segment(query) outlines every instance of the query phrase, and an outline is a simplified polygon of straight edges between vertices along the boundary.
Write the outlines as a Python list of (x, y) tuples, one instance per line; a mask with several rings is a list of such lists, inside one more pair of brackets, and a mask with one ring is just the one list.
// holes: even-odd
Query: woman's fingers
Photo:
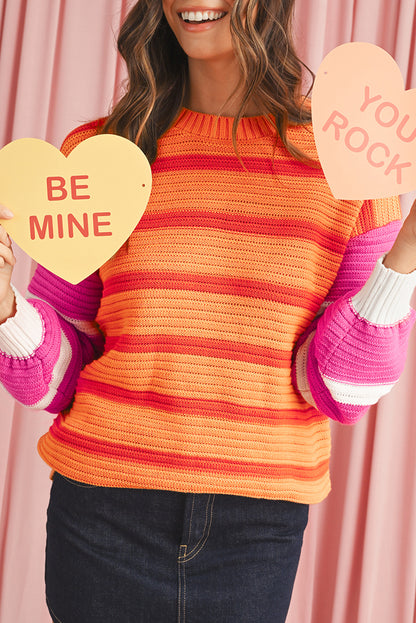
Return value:
[(6, 264), (12, 267), (16, 264), (16, 259), (11, 248), (11, 247), (6, 246), (0, 244), (0, 268), (2, 268), (7, 265)]
[[(10, 285), (11, 276), (16, 263), (16, 259), (13, 252), (10, 238), (4, 227), (0, 224), (0, 324), (2, 323), (15, 313), (16, 310), (15, 297)], [(0, 204), (0, 219), (9, 219), (13, 217), (13, 213), (4, 206)]]
[(8, 219), (13, 218), (14, 214), (7, 208), (4, 205), (0, 204), (0, 219)]
[(9, 236), (4, 228), (0, 225), (0, 243), (6, 246), (7, 247), (11, 247), (11, 241)]
[[(0, 243), (8, 247), (11, 247), (11, 240), (3, 226), (0, 225)], [(13, 218), (13, 213), (7, 208), (4, 205), (0, 204), (0, 219), (4, 219), (7, 220)]]
[[(12, 249), (11, 240), (7, 232), (4, 227), (0, 224), (0, 268), (3, 268), (7, 265), (13, 267), (16, 262)], [(13, 213), (7, 208), (4, 205), (0, 204), (0, 219), (8, 219), (13, 218)]]

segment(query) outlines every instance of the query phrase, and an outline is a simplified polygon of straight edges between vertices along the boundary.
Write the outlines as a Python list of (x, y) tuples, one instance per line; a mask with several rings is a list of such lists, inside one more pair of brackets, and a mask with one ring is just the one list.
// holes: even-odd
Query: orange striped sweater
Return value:
[[(153, 166), (153, 187), (147, 210), (128, 241), (99, 271), (76, 287), (66, 283), (39, 267), (30, 286), (30, 302), (18, 301), (18, 313), (32, 315), (25, 323), (42, 321), (38, 343), (32, 348), (43, 367), (26, 403), (60, 413), (39, 443), (40, 454), (52, 468), (71, 478), (98, 485), (233, 494), (310, 503), (322, 500), (329, 491), (330, 433), (328, 415), (347, 422), (352, 420), (350, 405), (345, 404), (345, 418), (336, 416), (343, 403), (325, 387), (301, 387), (302, 366), (293, 364), (295, 351), (327, 313), (314, 320), (329, 304), (344, 300), (341, 311), (346, 319), (345, 307), (366, 282), (379, 255), (391, 246), (400, 218), (397, 200), (367, 202), (335, 201), (320, 168), (313, 169), (293, 159), (277, 140), (273, 125), (265, 118), (243, 118), (238, 131), (239, 161), (231, 142), (231, 120), (183, 110), (173, 127), (159, 141), (158, 156)], [(0, 373), (10, 392), (18, 393), (11, 380), (23, 356), (5, 352)], [(310, 127), (292, 127), (289, 138), (307, 154), (316, 155)], [(67, 155), (77, 144), (96, 132), (96, 123), (76, 129), (66, 140), (62, 150)], [(404, 312), (397, 322), (403, 335), (413, 319)]]

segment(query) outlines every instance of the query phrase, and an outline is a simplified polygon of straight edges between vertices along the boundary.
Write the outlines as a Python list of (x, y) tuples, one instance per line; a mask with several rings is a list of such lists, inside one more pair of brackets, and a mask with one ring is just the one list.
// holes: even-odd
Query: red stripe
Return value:
[(323, 299), (314, 293), (304, 289), (272, 284), (268, 282), (246, 279), (236, 279), (211, 275), (192, 274), (158, 271), (135, 271), (131, 273), (121, 273), (105, 280), (103, 297), (133, 290), (153, 289), (203, 292), (212, 294), (238, 296), (261, 299), (304, 308), (318, 309)]
[(98, 128), (102, 128), (107, 118), (103, 117), (86, 123), (73, 129), (67, 136), (66, 139), (71, 138), (79, 134), (92, 130), (96, 131)]
[(237, 156), (209, 155), (195, 153), (187, 153), (187, 154), (164, 157), (159, 157), (152, 165), (153, 174), (172, 171), (187, 170), (211, 170), (238, 172), (244, 172), (245, 170), (250, 173), (297, 177), (314, 177), (322, 180), (324, 176), (322, 169), (318, 168), (313, 168), (301, 162), (291, 159), (277, 159), (253, 157), (243, 157), (244, 168)]
[(167, 467), (173, 469), (189, 470), (234, 475), (275, 479), (292, 478), (308, 481), (323, 477), (327, 472), (329, 463), (328, 458), (314, 466), (316, 467), (260, 463), (220, 458), (200, 457), (177, 453), (144, 448), (134, 445), (114, 443), (104, 440), (94, 440), (79, 433), (65, 429), (62, 425), (62, 418), (58, 416), (51, 427), (50, 432), (53, 437), (60, 442), (76, 450), (91, 453), (102, 457), (121, 460), (125, 462)]
[(325, 418), (317, 415), (316, 410), (312, 407), (307, 407), (305, 412), (275, 409), (263, 407), (245, 406), (225, 401), (198, 399), (181, 396), (180, 397), (163, 394), (152, 391), (138, 391), (130, 390), (105, 383), (82, 378), (78, 383), (77, 394), (83, 393), (90, 394), (116, 402), (138, 407), (147, 407), (173, 414), (177, 414), (185, 416), (214, 417), (226, 420), (267, 425), (309, 425)]
[(204, 338), (168, 335), (133, 336), (127, 335), (112, 338), (107, 336), (106, 343), (106, 350), (115, 350), (119, 352), (136, 353), (152, 353), (159, 352), (201, 356), (241, 361), (278, 368), (286, 368), (291, 361), (292, 352), (265, 347), (223, 340)]
[(331, 251), (343, 253), (345, 249), (347, 241), (343, 238), (316, 223), (304, 220), (252, 217), (243, 215), (221, 214), (213, 212), (193, 211), (180, 211), (152, 214), (145, 213), (135, 229), (138, 230), (199, 227), (204, 228), (211, 228), (219, 230), (287, 238), (293, 237), (298, 239), (312, 241)]

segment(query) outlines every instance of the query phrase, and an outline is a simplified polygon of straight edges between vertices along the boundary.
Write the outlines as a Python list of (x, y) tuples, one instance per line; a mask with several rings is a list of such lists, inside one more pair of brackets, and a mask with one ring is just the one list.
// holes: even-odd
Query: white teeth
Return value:
[(210, 21), (214, 21), (222, 18), (225, 14), (224, 12), (216, 11), (212, 11), (206, 10), (208, 11), (188, 11), (180, 13), (181, 18), (185, 21), (194, 22)]

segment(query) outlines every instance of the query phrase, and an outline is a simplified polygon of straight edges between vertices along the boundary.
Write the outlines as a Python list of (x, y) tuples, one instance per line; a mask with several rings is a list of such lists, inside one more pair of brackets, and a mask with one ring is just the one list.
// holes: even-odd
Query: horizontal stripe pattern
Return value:
[[(175, 413), (187, 416), (197, 415), (203, 417), (214, 417), (249, 423), (253, 422), (271, 424), (290, 421), (300, 425), (301, 420), (306, 422), (295, 409), (288, 416), (288, 412), (262, 406), (238, 404), (234, 402), (218, 399), (212, 400), (200, 398), (177, 396), (149, 390), (145, 391), (132, 390), (102, 382), (82, 379), (78, 387), (78, 393), (93, 396), (100, 398), (113, 399), (115, 403), (125, 404), (133, 407), (142, 408), (151, 407), (167, 413)], [(309, 413), (310, 419), (316, 422), (316, 412)]]
[[(320, 168), (311, 168), (293, 159), (278, 141), (269, 118), (244, 118), (238, 130), (241, 162), (233, 150), (229, 120), (183, 111), (172, 128), (159, 141), (158, 157), (153, 165), (153, 187), (147, 210), (126, 244), (101, 268), (102, 294), (96, 318), (106, 339), (104, 355), (86, 365), (79, 377), (74, 402), (69, 412), (57, 418), (50, 432), (40, 440), (39, 452), (53, 468), (72, 478), (101, 485), (164, 488), (180, 491), (217, 492), (311, 503), (320, 501), (329, 491), (330, 428), (326, 416), (305, 402), (291, 383), (293, 348), (322, 305), (335, 280), (361, 208), (360, 202), (335, 201)], [(290, 140), (312, 157), (316, 156), (311, 128), (290, 128)], [(73, 315), (83, 322), (91, 319), (98, 282), (91, 280), (88, 319), (76, 308)], [(376, 222), (385, 226), (391, 219), (391, 205)], [(72, 134), (63, 152), (68, 153), (77, 142), (77, 134)], [(36, 287), (47, 297), (44, 278)], [(91, 129), (84, 127), (78, 134), (81, 141)], [(367, 204), (367, 230), (373, 229)], [(66, 301), (58, 311), (68, 317)]]
[(189, 212), (169, 212), (162, 214), (145, 214), (142, 218), (136, 229), (140, 230), (182, 227), (205, 228), (226, 231), (233, 231), (242, 234), (247, 233), (251, 235), (282, 237), (286, 239), (292, 237), (298, 240), (305, 240), (314, 242), (336, 253), (343, 252), (345, 247), (345, 240), (334, 232), (330, 232), (318, 223), (308, 224), (304, 221), (293, 219), (250, 218), (244, 215), (236, 215), (212, 213), (199, 211), (194, 213)]
[(241, 470), (247, 477), (274, 478), (272, 479), (290, 477), (305, 480), (314, 480), (325, 475), (328, 468), (328, 458), (315, 465), (303, 466), (291, 464), (261, 463), (215, 457), (211, 459), (207, 456), (195, 456), (146, 448), (134, 445), (108, 443), (102, 439), (97, 443), (90, 437), (72, 432), (67, 434), (66, 429), (59, 426), (59, 421), (55, 422), (49, 431), (52, 436), (67, 446), (72, 446), (76, 449), (86, 450), (101, 457), (107, 457), (124, 459), (142, 464), (149, 464), (157, 466), (168, 465), (173, 468), (186, 469), (192, 471), (215, 472), (223, 474), (231, 473), (238, 474)]
[[(91, 435), (96, 439), (114, 440), (112, 431), (115, 421), (124, 442), (133, 445), (139, 441), (141, 445), (161, 447), (162, 439), (165, 449), (197, 454), (201, 451), (201, 435), (204, 440), (203, 453), (212, 456), (230, 455), (233, 459), (238, 456), (244, 460), (256, 456), (258, 460), (272, 460), (278, 457), (280, 462), (308, 465), (315, 460), (315, 452), (322, 458), (327, 456), (326, 437), (328, 433), (328, 419), (322, 415), (319, 424), (314, 409), (309, 405), (300, 405), (300, 409), (270, 411), (270, 419), (265, 418), (265, 410), (250, 413), (246, 412), (242, 417), (224, 417), (222, 410), (198, 411), (198, 404), (195, 400), (182, 410), (179, 401), (166, 410), (163, 399), (151, 402), (152, 397), (145, 396), (142, 404), (133, 403), (124, 405), (118, 413), (114, 413), (114, 405), (117, 401), (114, 395), (91, 395), (80, 393), (77, 403), (71, 412), (70, 421), (61, 419), (61, 424), (67, 428), (68, 432), (75, 431)], [(312, 438), (314, 450), (300, 456), (297, 448), (310, 443)], [(96, 416), (100, 417), (102, 425), (100, 431), (95, 427)], [(187, 426), (185, 439), (183, 424), (189, 424), (188, 416), (192, 416), (191, 425)], [(224, 403), (216, 405), (221, 409)], [(138, 421), (138, 412), (141, 416)]]
[(41, 438), (38, 445), (39, 454), (51, 467), (59, 465), (62, 472), (68, 477), (97, 486), (128, 487), (133, 483), (139, 488), (155, 488), (155, 483), (158, 482), (158, 488), (172, 491), (198, 493), (202, 492), (234, 495), (237, 489), (242, 496), (275, 499), (281, 499), (297, 502), (301, 499), (307, 504), (317, 503), (326, 497), (331, 489), (328, 471), (320, 478), (310, 481), (300, 480), (291, 476), (265, 479), (248, 477), (241, 469), (235, 476), (229, 473), (225, 475), (221, 472), (210, 472), (209, 477), (202, 471), (172, 468), (168, 465), (142, 465), (138, 462), (131, 462), (126, 459), (114, 459), (108, 456), (102, 459), (97, 455), (86, 455), (83, 451), (60, 442), (49, 433)]
[(176, 171), (203, 170), (213, 171), (244, 172), (246, 169), (247, 173), (289, 176), (291, 177), (296, 176), (311, 177), (324, 179), (324, 175), (321, 169), (314, 169), (300, 162), (289, 159), (280, 159), (277, 161), (273, 161), (269, 158), (243, 157), (242, 162), (235, 156), (191, 154), (185, 158), (178, 156), (160, 157), (152, 166), (152, 174), (164, 173), (172, 170)]
[(207, 276), (199, 274), (186, 274), (171, 272), (137, 272), (133, 273), (119, 274), (105, 281), (105, 295), (107, 296), (131, 290), (152, 289), (204, 292), (223, 295), (255, 298), (292, 305), (296, 305), (303, 300), (309, 301), (311, 305), (316, 306), (321, 302), (321, 298), (312, 292), (295, 288), (283, 287), (275, 288), (266, 281), (243, 279), (223, 278), (219, 276)]
[(109, 337), (106, 342), (106, 349), (126, 353), (149, 353), (153, 352), (176, 353), (241, 361), (274, 367), (287, 367), (292, 357), (292, 352), (279, 350), (247, 344), (241, 344), (226, 340), (181, 336), (160, 335), (144, 336), (137, 336), (123, 335), (118, 337)]

